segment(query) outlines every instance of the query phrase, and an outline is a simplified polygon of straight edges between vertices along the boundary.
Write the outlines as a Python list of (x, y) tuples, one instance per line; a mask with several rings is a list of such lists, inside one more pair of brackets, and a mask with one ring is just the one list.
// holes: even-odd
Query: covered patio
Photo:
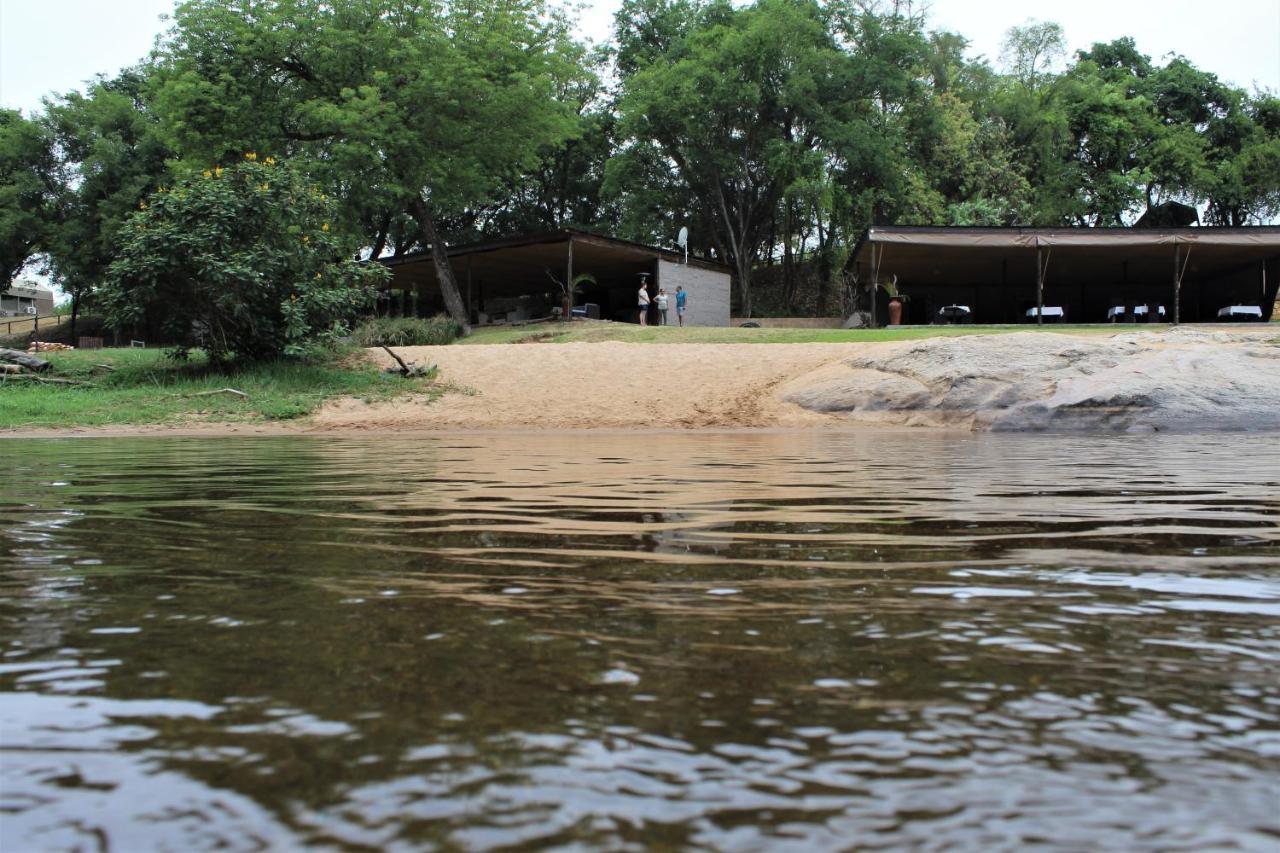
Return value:
[[(637, 291), (643, 281), (653, 296), (661, 286), (672, 295), (678, 285), (690, 293), (690, 325), (728, 325), (729, 270), (724, 265), (696, 258), (685, 259), (679, 252), (577, 230), (563, 231), (490, 240), (451, 248), (448, 254), (453, 273), (474, 325), (521, 322), (547, 317), (560, 307), (563, 298), (559, 283), (586, 272), (595, 279), (579, 287), (574, 302), (581, 314), (598, 319), (637, 322)], [(393, 279), (384, 295), (383, 311), (394, 314), (429, 316), (445, 310), (434, 264), (427, 252), (382, 261), (393, 271)], [(669, 321), (675, 323), (674, 297)]]
[(1094, 323), (1125, 321), (1208, 322), (1245, 319), (1270, 320), (1280, 283), (1280, 227), (1095, 228), (1085, 229), (918, 227), (872, 227), (863, 234), (851, 259), (852, 274), (860, 284), (872, 284), (873, 315), (881, 325), (888, 321), (886, 284), (893, 283), (906, 298), (902, 323), (968, 322), (998, 324), (1054, 321)]

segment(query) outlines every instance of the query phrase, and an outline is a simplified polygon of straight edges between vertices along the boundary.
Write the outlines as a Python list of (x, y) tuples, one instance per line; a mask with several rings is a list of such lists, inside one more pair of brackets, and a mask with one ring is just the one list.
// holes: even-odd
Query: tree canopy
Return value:
[[(132, 69), (48, 101), (38, 114), (0, 113), (0, 262), (8, 279), (37, 259), (77, 304), (120, 279), (124, 226), (138, 205), (209, 170), (241, 165), (246, 151), (276, 158), (332, 199), (331, 227), (354, 259), (425, 250), (435, 259), (448, 311), (465, 326), (469, 318), (446, 258), (448, 243), (573, 225), (669, 246), (681, 225), (690, 227), (692, 251), (732, 265), (739, 311), (831, 311), (832, 286), (852, 240), (869, 224), (1100, 225), (1132, 223), (1144, 210), (1171, 201), (1196, 207), (1205, 224), (1244, 225), (1280, 216), (1280, 100), (1273, 92), (1237, 89), (1178, 55), (1155, 62), (1130, 38), (1096, 44), (1068, 58), (1063, 31), (1051, 21), (1012, 25), (998, 66), (970, 56), (963, 36), (934, 29), (913, 4), (859, 0), (624, 0), (610, 42), (592, 46), (577, 36), (572, 13), (545, 0), (184, 0), (152, 55)], [(799, 287), (802, 272), (817, 286)]]

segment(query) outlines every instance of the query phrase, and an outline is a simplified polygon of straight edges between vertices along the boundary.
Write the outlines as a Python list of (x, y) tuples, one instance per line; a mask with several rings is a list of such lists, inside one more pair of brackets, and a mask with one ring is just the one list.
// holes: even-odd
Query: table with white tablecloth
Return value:
[[(1065, 318), (1065, 309), (1060, 306), (1044, 306), (1041, 316), (1046, 319), (1052, 319), (1060, 321)], [(1032, 319), (1036, 318), (1040, 309), (1034, 307), (1027, 310), (1025, 316)]]
[(1218, 319), (1243, 320), (1261, 320), (1263, 315), (1260, 306), (1243, 305), (1232, 305), (1221, 308), (1217, 313)]

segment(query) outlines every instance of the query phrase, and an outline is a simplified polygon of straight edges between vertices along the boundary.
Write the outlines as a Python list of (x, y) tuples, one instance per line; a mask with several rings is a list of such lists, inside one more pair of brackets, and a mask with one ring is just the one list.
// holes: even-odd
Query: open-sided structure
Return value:
[[(689, 295), (685, 325), (728, 326), (730, 317), (730, 272), (726, 266), (702, 259), (686, 258), (680, 252), (575, 230), (504, 238), (459, 246), (448, 250), (450, 265), (474, 324), (522, 321), (546, 316), (561, 304), (560, 283), (586, 272), (596, 281), (579, 287), (574, 306), (590, 306), (590, 316), (638, 323), (637, 291), (643, 280), (652, 296), (662, 287), (670, 294), (669, 322), (676, 323), (675, 289), (682, 286)], [(392, 312), (427, 316), (444, 310), (437, 277), (430, 253), (420, 253), (383, 261), (392, 269), (393, 279), (387, 292)]]
[[(923, 324), (938, 321), (940, 312), (957, 305), (969, 310), (973, 323), (1035, 322), (1060, 307), (1067, 322), (1102, 322), (1144, 314), (1174, 322), (1213, 322), (1224, 309), (1243, 306), (1258, 312), (1257, 318), (1270, 320), (1280, 283), (1280, 227), (1093, 228), (1089, 229), (916, 227), (872, 227), (863, 234), (851, 259), (852, 273), (861, 284), (894, 282), (907, 299), (902, 322)], [(883, 319), (886, 296), (882, 289), (872, 310)]]

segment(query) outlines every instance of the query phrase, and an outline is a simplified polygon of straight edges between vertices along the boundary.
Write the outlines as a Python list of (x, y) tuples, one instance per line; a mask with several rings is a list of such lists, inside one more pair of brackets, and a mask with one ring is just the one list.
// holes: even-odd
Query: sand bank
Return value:
[[(1184, 328), (1112, 335), (1033, 332), (922, 339), (882, 343), (725, 344), (541, 343), (397, 348), (403, 357), (439, 367), (443, 397), (409, 396), (371, 404), (348, 398), (327, 403), (315, 415), (298, 421), (226, 424), (206, 423), (22, 431), (8, 435), (232, 435), (464, 430), (699, 429), (828, 429), (878, 427), (924, 427), (975, 430), (1213, 431), (1218, 430), (1280, 430), (1280, 327), (1258, 326), (1236, 329)], [(370, 358), (390, 366), (386, 353), (370, 350)]]
[(434, 402), (405, 399), (372, 405), (346, 399), (327, 405), (306, 425), (311, 429), (837, 428), (863, 425), (944, 427), (968, 429), (1213, 430), (1280, 429), (1280, 329), (1255, 327), (1247, 330), (1178, 329), (1104, 336), (1062, 335), (1038, 332), (925, 339), (890, 343), (808, 344), (672, 344), (586, 343), (404, 348), (405, 357), (439, 366), (442, 381), (454, 389)]

